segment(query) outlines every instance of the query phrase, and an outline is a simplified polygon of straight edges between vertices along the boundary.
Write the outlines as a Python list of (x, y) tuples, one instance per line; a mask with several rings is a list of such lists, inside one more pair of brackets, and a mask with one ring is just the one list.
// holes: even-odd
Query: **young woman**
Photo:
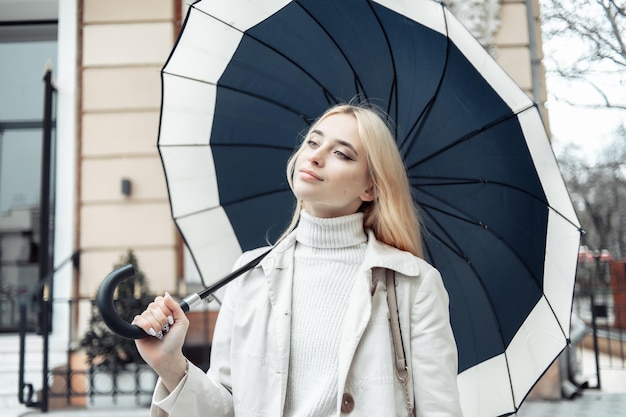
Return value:
[[(330, 109), (314, 123), (288, 165), (288, 179), (298, 203), (290, 227), (260, 264), (228, 285), (213, 338), (210, 368), (206, 374), (185, 359), (181, 351), (189, 320), (169, 294), (155, 299), (133, 322), (155, 337), (137, 340), (138, 351), (159, 376), (152, 403), (152, 416), (339, 416), (404, 416), (412, 406), (417, 417), (461, 417), (457, 385), (457, 351), (449, 320), (448, 297), (439, 272), (422, 259), (420, 227), (402, 160), (385, 120), (372, 107), (341, 105)], [(394, 271), (403, 342), (409, 370), (408, 392), (404, 392), (395, 370), (385, 280), (376, 279), (385, 268)], [(236, 267), (256, 257), (261, 249), (243, 254)]]

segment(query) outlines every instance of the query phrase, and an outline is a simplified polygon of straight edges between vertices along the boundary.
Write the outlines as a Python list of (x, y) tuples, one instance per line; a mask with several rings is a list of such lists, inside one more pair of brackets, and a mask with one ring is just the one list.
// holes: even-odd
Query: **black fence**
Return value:
[(626, 369), (626, 261), (616, 261), (598, 256), (593, 256), (579, 260), (574, 301), (572, 324), (572, 337), (579, 335), (581, 341), (577, 345), (577, 357), (581, 370), (589, 388), (602, 388), (601, 370), (608, 369)]
[(90, 366), (87, 370), (79, 369), (72, 369), (71, 365), (51, 370), (49, 374), (51, 383), (48, 389), (48, 408), (64, 408), (69, 406), (102, 407), (110, 407), (111, 405), (124, 406), (138, 405), (143, 406), (149, 406), (156, 381), (156, 376), (152, 370), (144, 365), (132, 365), (121, 368), (111, 369), (101, 369), (96, 366)]
[[(22, 330), (20, 334), (20, 365), (19, 394), (20, 402), (28, 406), (43, 410), (73, 407), (85, 407), (92, 408), (118, 406), (149, 406), (157, 378), (156, 374), (144, 363), (121, 363), (114, 361), (109, 361), (104, 364), (102, 358), (89, 359), (85, 347), (78, 349), (79, 341), (83, 335), (70, 334), (67, 348), (65, 365), (46, 370), (49, 352), (43, 352), (42, 382), (26, 381), (24, 376), (25, 360), (28, 347), (25, 341), (27, 336), (41, 336), (38, 332)], [(217, 312), (207, 310), (193, 311), (190, 317), (193, 333), (186, 342), (184, 348), (186, 356), (199, 367), (207, 370), (210, 353), (210, 339)], [(85, 298), (65, 300), (41, 300), (42, 304), (38, 308), (47, 309), (47, 305), (51, 302), (56, 306), (65, 305), (70, 313), (68, 319), (68, 329), (74, 329), (73, 322), (78, 310), (83, 313), (94, 310), (95, 300)], [(23, 297), (20, 306), (20, 315), (24, 321), (28, 310), (35, 304)]]

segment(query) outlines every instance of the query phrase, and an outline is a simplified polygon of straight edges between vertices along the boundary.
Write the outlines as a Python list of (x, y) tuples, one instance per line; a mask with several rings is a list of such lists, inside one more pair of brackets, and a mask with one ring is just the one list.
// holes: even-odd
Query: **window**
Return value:
[[(53, 207), (53, 197), (50, 193), (43, 201), (41, 197), (42, 181), (42, 167), (44, 126), (43, 120), (45, 83), (43, 79), (47, 65), (54, 69), (57, 52), (57, 25), (55, 20), (24, 20), (0, 21), (0, 332), (17, 331), (19, 322), (18, 307), (18, 296), (34, 289), (41, 276), (40, 259), (51, 260), (52, 225), (42, 234), (40, 222), (43, 207)], [(30, 307), (26, 325), (32, 330), (38, 326), (38, 315)], [(54, 168), (51, 163), (45, 177), (53, 191)], [(54, 143), (54, 117), (52, 117), (50, 137)], [(45, 249), (41, 247), (42, 235), (48, 243)], [(48, 161), (54, 161), (53, 152), (48, 155)], [(53, 224), (53, 217), (50, 213), (49, 225)], [(54, 105), (50, 114), (54, 115)]]

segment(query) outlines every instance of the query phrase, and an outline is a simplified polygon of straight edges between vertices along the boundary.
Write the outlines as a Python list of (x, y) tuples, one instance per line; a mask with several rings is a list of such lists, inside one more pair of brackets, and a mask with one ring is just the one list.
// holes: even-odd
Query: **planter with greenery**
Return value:
[[(93, 302), (88, 329), (80, 341), (79, 346), (86, 354), (90, 372), (90, 385), (89, 392), (93, 402), (94, 397), (100, 395), (113, 395), (114, 399), (121, 395), (130, 394), (137, 398), (141, 396), (149, 395), (154, 385), (154, 375), (140, 356), (133, 340), (123, 338), (112, 332), (103, 321), (95, 302)], [(131, 249), (126, 254), (114, 268), (118, 268), (131, 263), (136, 271), (135, 275), (121, 282), (117, 287), (114, 304), (120, 317), (129, 322), (155, 298), (150, 293), (146, 277), (139, 267), (137, 260)]]

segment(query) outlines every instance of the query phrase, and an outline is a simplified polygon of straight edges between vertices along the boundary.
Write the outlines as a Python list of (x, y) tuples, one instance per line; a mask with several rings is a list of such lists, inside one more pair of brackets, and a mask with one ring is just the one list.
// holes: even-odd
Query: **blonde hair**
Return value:
[[(413, 200), (405, 167), (388, 124), (382, 111), (370, 105), (341, 104), (330, 108), (314, 122), (304, 137), (302, 145), (290, 158), (287, 167), (287, 178), (293, 190), (293, 178), (295, 161), (303, 149), (311, 132), (327, 117), (336, 114), (349, 114), (356, 118), (359, 135), (367, 156), (368, 170), (375, 187), (375, 199), (370, 202), (364, 202), (360, 209), (364, 214), (364, 227), (372, 230), (378, 240), (402, 250), (410, 252), (416, 256), (423, 257), (420, 224), (417, 208)], [(295, 228), (299, 220), (300, 212), (303, 207), (302, 201), (298, 199), (290, 224), (281, 239)]]

